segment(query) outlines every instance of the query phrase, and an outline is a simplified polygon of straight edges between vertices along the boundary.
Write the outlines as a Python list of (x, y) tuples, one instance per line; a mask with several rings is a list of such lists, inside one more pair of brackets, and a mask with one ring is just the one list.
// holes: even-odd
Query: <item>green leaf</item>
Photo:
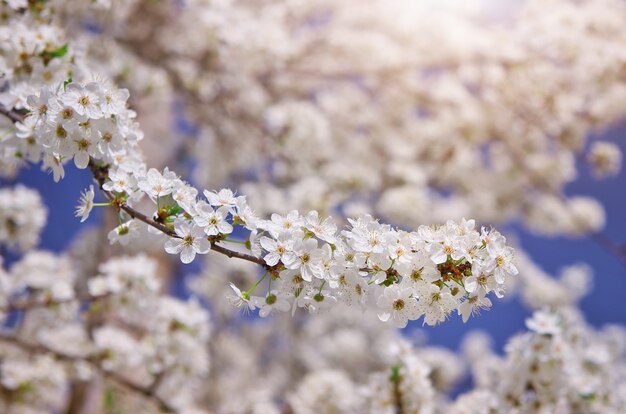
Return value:
[(591, 392), (592, 393), (581, 393), (579, 394), (580, 398), (586, 401), (593, 401), (596, 397), (595, 393)]
[(178, 215), (179, 213), (183, 212), (183, 208), (181, 207), (177, 204), (172, 204), (174, 205), (169, 206), (166, 208), (169, 215), (172, 216)]
[(399, 365), (395, 365), (391, 367), (391, 371), (389, 379), (392, 382), (398, 382), (400, 379), (401, 378), (400, 373), (400, 367)]
[(118, 412), (116, 407), (116, 403), (115, 392), (111, 387), (107, 387), (104, 392), (103, 401), (105, 413), (110, 414), (117, 414)]
[(63, 83), (63, 87), (65, 92), (66, 90), (67, 85), (71, 83), (73, 80), (72, 81), (72, 77), (71, 74)]
[(58, 58), (62, 57), (66, 55), (68, 51), (68, 43), (65, 43), (65, 44), (56, 49), (50, 51), (48, 50), (42, 52), (42, 58), (43, 56), (45, 60), (46, 59), (50, 60), (54, 58)]
[(94, 301), (94, 302), (91, 303), (89, 307), (88, 312), (92, 314), (97, 314), (103, 311), (104, 309), (103, 303)]
[(56, 58), (60, 58), (66, 55), (68, 51), (68, 43), (65, 43), (65, 44), (61, 46), (56, 49), (43, 51), (40, 55), (43, 59), (44, 60), (44, 64), (47, 65), (52, 59)]
[(28, 6), (29, 7), (31, 12), (38, 13), (39, 13), (44, 10), (45, 4), (48, 0), (30, 0)]

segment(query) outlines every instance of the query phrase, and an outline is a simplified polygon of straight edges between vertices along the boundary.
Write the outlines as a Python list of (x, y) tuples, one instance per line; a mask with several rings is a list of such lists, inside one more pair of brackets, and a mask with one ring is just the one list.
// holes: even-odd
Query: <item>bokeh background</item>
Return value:
[[(626, 28), (626, 0), (213, 0), (0, 0), (0, 111), (15, 121), (48, 86), (54, 96), (23, 122), (34, 124), (32, 132), (0, 115), (0, 187), (26, 186), (40, 194), (43, 204), (7, 189), (0, 200), (0, 243), (26, 235), (35, 240), (46, 209), (47, 221), (38, 244), (20, 243), (21, 252), (0, 246), (0, 314), (5, 319), (0, 334), (0, 412), (103, 414), (177, 412), (181, 414), (446, 413), (491, 412), (621, 414), (626, 403), (626, 193)], [(131, 245), (111, 244), (128, 218), (112, 207), (95, 207), (84, 224), (74, 215), (82, 191), (96, 184), (89, 169), (79, 170), (50, 139), (48, 127), (59, 122), (54, 100), (66, 101), (74, 86), (95, 81), (104, 92), (118, 91), (128, 107), (104, 118), (118, 120), (126, 157), (109, 147), (89, 155), (108, 164), (94, 175), (128, 168), (142, 180), (150, 168), (173, 171), (198, 190), (234, 189), (262, 219), (274, 213), (317, 211), (344, 226), (348, 218), (366, 214), (406, 230), (466, 218), (497, 229), (517, 251), (518, 275), (506, 281), (507, 295), (465, 323), (455, 312), (437, 326), (423, 326), (421, 318), (402, 329), (380, 321), (372, 299), (365, 310), (355, 306), (348, 291), (338, 293), (337, 307), (283, 312), (263, 319), (245, 306), (238, 288), (262, 297), (268, 280), (256, 264), (210, 253), (185, 266), (178, 255), (165, 253), (162, 239), (142, 229)], [(65, 164), (65, 178), (58, 183), (35, 162), (42, 153)], [(81, 132), (105, 142), (99, 122), (81, 123)], [(131, 206), (150, 216), (156, 208), (145, 196)], [(238, 227), (226, 242), (242, 243), (249, 233)], [(99, 296), (104, 282), (124, 287)], [(106, 201), (96, 189), (96, 201)]]

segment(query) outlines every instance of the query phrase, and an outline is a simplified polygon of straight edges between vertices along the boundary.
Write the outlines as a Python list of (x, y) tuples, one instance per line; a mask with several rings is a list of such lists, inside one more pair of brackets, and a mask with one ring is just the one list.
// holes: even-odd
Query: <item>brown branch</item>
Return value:
[(394, 410), (395, 414), (405, 414), (405, 411), (403, 395), (401, 385), (403, 379), (400, 373), (400, 366), (396, 365), (391, 368), (391, 374), (389, 380), (392, 386), (392, 395)]
[(25, 114), (19, 111), (12, 109), (7, 109), (3, 107), (0, 107), (0, 114), (4, 115), (8, 118), (14, 123), (21, 122), (25, 119)]
[(95, 297), (88, 295), (86, 296), (81, 296), (58, 300), (53, 300), (49, 298), (45, 299), (27, 299), (11, 302), (3, 306), (0, 304), (0, 311), (2, 312), (23, 311), (40, 308), (58, 305), (75, 301), (90, 301), (105, 297), (104, 295), (100, 297)]
[(211, 244), (211, 250), (224, 255), (230, 258), (236, 258), (252, 262), (257, 264), (268, 270), (272, 270), (272, 267), (268, 266), (263, 259), (254, 256), (228, 249), (213, 242)]
[(135, 219), (139, 220), (157, 229), (167, 235), (171, 237), (180, 238), (172, 229), (160, 223), (159, 223), (140, 212), (127, 205), (126, 203), (120, 202), (118, 197), (117, 197), (112, 193), (101, 188), (104, 182), (99, 180), (98, 179), (101, 190), (110, 201), (119, 209), (125, 212), (130, 216)]
[(172, 414), (178, 413), (176, 409), (156, 394), (155, 390), (141, 386), (123, 377), (116, 375), (105, 370), (93, 360), (88, 357), (82, 357), (70, 355), (57, 351), (40, 344), (34, 344), (23, 340), (14, 336), (5, 334), (0, 334), (0, 341), (14, 345), (31, 354), (48, 354), (59, 360), (66, 362), (74, 362), (83, 361), (89, 364), (105, 378), (125, 389), (136, 393), (142, 395), (153, 402), (161, 411)]
[[(90, 167), (94, 177), (99, 184), (100, 188), (107, 198), (111, 201), (114, 206), (130, 215), (133, 218), (139, 220), (171, 237), (180, 238), (170, 227), (158, 222), (153, 219), (129, 206), (123, 202), (114, 193), (101, 189), (107, 178), (106, 171), (106, 167), (98, 167), (93, 160), (90, 160)], [(236, 258), (257, 264), (269, 270), (270, 268), (262, 258), (229, 249), (217, 244), (217, 241), (211, 241), (211, 250), (224, 255), (230, 258)]]

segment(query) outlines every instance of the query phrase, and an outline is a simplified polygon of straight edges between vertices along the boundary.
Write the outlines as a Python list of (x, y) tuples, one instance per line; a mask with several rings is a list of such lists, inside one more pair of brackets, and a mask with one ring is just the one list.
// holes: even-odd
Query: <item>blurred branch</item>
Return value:
[(0, 114), (4, 115), (8, 118), (14, 123), (21, 122), (24, 120), (25, 114), (24, 112), (13, 110), (15, 109), (7, 109), (3, 107), (0, 107)]
[(85, 296), (77, 297), (73, 297), (65, 299), (55, 300), (49, 298), (44, 300), (38, 299), (27, 299), (11, 302), (3, 306), (0, 305), (0, 312), (24, 311), (34, 309), (58, 305), (75, 301), (91, 301), (106, 297), (105, 295), (98, 297), (87, 295)]
[(389, 378), (392, 385), (392, 392), (394, 411), (395, 414), (405, 414), (405, 410), (404, 405), (401, 387), (402, 377), (400, 373), (400, 366), (396, 365), (391, 368), (391, 374)]
[(152, 401), (162, 412), (173, 414), (177, 413), (177, 410), (156, 394), (155, 390), (150, 387), (146, 388), (118, 375), (112, 373), (105, 370), (93, 360), (88, 357), (82, 357), (70, 355), (56, 351), (40, 344), (34, 344), (8, 334), (0, 334), (0, 342), (11, 344), (31, 354), (48, 354), (61, 361), (73, 363), (80, 362), (86, 362), (98, 372), (104, 378), (114, 383), (124, 389), (141, 395)]

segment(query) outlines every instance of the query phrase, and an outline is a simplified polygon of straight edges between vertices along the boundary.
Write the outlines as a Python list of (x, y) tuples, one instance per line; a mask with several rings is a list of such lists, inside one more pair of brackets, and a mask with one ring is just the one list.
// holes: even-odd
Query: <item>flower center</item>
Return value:
[(277, 299), (276, 295), (272, 294), (268, 294), (265, 300), (266, 304), (271, 305), (273, 305), (277, 300)]
[(413, 281), (417, 281), (421, 280), (422, 276), (421, 273), (423, 269), (424, 268), (419, 268), (421, 269), (414, 269), (412, 273), (411, 274), (411, 278)]
[(77, 146), (80, 151), (83, 151), (88, 149), (90, 145), (90, 142), (84, 138), (81, 139), (75, 142), (77, 142)]
[(64, 108), (61, 112), (61, 117), (66, 120), (72, 118), (73, 116), (73, 110), (70, 108)]
[(58, 125), (56, 129), (56, 136), (59, 138), (65, 138), (67, 137), (67, 133), (65, 129), (60, 125)]

